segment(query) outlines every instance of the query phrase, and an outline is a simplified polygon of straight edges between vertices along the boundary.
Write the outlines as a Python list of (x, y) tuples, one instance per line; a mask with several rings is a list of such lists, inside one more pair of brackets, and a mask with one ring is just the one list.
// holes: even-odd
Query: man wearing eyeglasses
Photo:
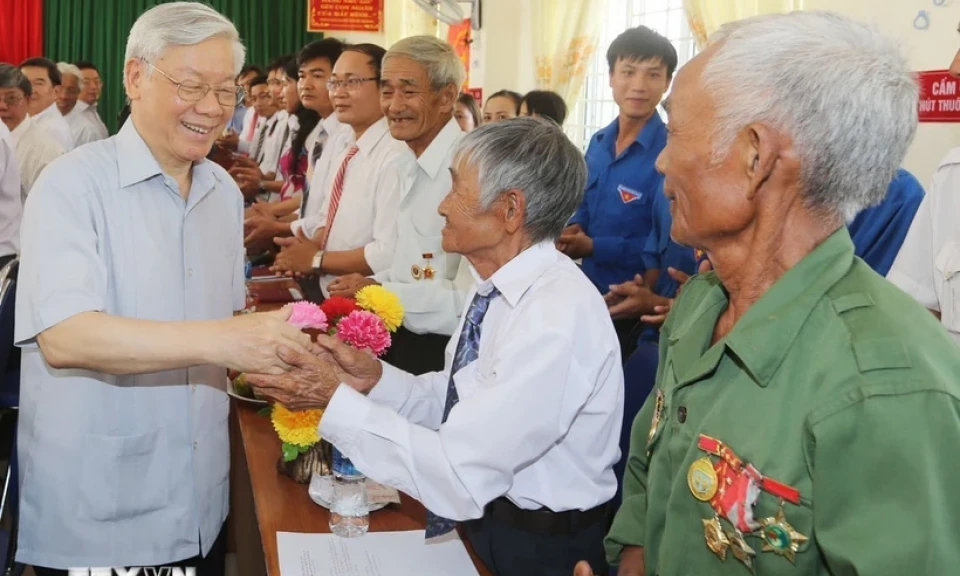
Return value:
[(61, 87), (57, 100), (57, 107), (69, 126), (76, 147), (105, 138), (93, 114), (89, 114), (89, 108), (79, 106), (80, 102), (79, 97), (83, 90), (83, 77), (81, 71), (74, 65), (64, 62), (59, 62), (57, 67), (61, 74)]
[(321, 162), (315, 169), (326, 176), (320, 188), (311, 190), (311, 194), (324, 194), (319, 210), (308, 216), (295, 237), (275, 240), (283, 248), (275, 259), (273, 271), (290, 275), (317, 276), (324, 297), (329, 297), (328, 285), (338, 276), (355, 273), (367, 276), (384, 270), (392, 264), (396, 247), (397, 219), (403, 186), (413, 161), (405, 144), (392, 138), (380, 104), (379, 81), (385, 49), (371, 44), (359, 44), (344, 48), (333, 69), (333, 73), (327, 85), (338, 120), (353, 131), (345, 137), (343, 151), (328, 158), (329, 169)]
[(79, 61), (74, 63), (81, 72), (83, 81), (81, 84), (82, 89), (77, 103), (76, 108), (87, 115), (98, 127), (97, 135), (99, 139), (104, 139), (108, 137), (109, 133), (98, 112), (97, 105), (102, 89), (102, 81), (98, 70), (92, 62), (84, 61)]
[(61, 84), (61, 74), (54, 62), (45, 58), (31, 58), (21, 63), (19, 67), (21, 72), (30, 80), (32, 87), (32, 95), (29, 99), (28, 108), (31, 117), (55, 138), (65, 151), (71, 151), (74, 147), (74, 140), (69, 126), (57, 108), (57, 100), (62, 89)]
[(32, 94), (32, 83), (15, 67), (9, 64), (0, 63), (0, 119), (10, 131), (19, 168), (21, 198), (26, 199), (41, 171), (52, 161), (63, 154), (64, 150), (48, 131), (41, 127), (28, 113), (29, 100)]
[(65, 575), (67, 569), (90, 567), (194, 567), (198, 576), (223, 576), (229, 491), (228, 399), (226, 370), (283, 372), (290, 368), (278, 358), (278, 348), (293, 347), (309, 354), (310, 338), (286, 322), (289, 312), (233, 315), (245, 307), (242, 201), (238, 187), (223, 168), (206, 158), (244, 93), (234, 81), (246, 55), (234, 24), (205, 4), (189, 2), (164, 3), (143, 13), (129, 31), (123, 80), (132, 111), (117, 136), (83, 146), (45, 168), (26, 203), (21, 228), (21, 256), (14, 339), (22, 351), (19, 451), (22, 456), (18, 561), (33, 566), (37, 576)]

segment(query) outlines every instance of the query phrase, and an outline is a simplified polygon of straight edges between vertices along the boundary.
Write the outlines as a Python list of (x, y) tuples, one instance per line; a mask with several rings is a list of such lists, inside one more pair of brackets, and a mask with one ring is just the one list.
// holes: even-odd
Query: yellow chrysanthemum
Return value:
[(275, 404), (271, 412), (271, 421), (281, 441), (303, 447), (308, 447), (319, 441), (318, 426), (324, 411), (320, 409), (297, 411), (291, 411), (279, 404)]
[(381, 318), (389, 331), (395, 332), (403, 322), (404, 310), (398, 296), (379, 285), (368, 285), (357, 292), (355, 298), (358, 306), (363, 309), (372, 312)]

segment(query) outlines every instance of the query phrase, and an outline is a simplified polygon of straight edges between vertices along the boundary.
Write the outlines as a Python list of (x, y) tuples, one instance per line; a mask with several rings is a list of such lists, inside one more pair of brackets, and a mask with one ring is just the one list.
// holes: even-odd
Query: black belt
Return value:
[(501, 497), (491, 502), (487, 507), (484, 515), (500, 523), (508, 525), (522, 531), (544, 535), (569, 535), (578, 533), (607, 518), (608, 502), (585, 511), (575, 510), (555, 512), (545, 508), (534, 510), (521, 509), (505, 497)]

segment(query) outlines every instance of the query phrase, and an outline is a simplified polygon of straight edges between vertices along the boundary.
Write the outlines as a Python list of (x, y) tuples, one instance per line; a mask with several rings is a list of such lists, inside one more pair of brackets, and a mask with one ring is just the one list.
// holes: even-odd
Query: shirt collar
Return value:
[(424, 151), (417, 160), (417, 163), (431, 179), (435, 179), (438, 175), (441, 169), (446, 163), (452, 148), (463, 135), (459, 125), (455, 118), (451, 118)]
[[(123, 125), (116, 137), (116, 144), (119, 176), (119, 184), (123, 188), (145, 181), (158, 175), (164, 174), (156, 159), (139, 133), (131, 119)], [(220, 180), (220, 176), (213, 170), (208, 160), (204, 159), (193, 164), (192, 173), (191, 201), (199, 201), (200, 197), (212, 188)], [(199, 191), (198, 195), (193, 193)]]
[[(726, 345), (741, 361), (758, 385), (766, 387), (782, 363), (807, 319), (829, 290), (847, 274), (854, 262), (854, 247), (846, 227), (841, 227), (786, 273), (757, 301), (737, 323), (726, 338)], [(696, 323), (705, 332), (714, 328), (718, 317), (727, 306), (716, 306), (720, 302), (728, 302), (727, 294), (715, 275), (710, 273), (714, 284), (697, 308), (687, 316), (687, 322), (676, 329), (676, 336), (671, 335), (671, 341), (676, 341)], [(712, 318), (704, 316), (711, 313)]]
[(32, 118), (28, 113), (22, 122), (11, 132), (12, 136), (16, 139), (22, 138), (22, 137), (29, 129), (33, 122)]
[(319, 123), (326, 134), (333, 135), (344, 126), (336, 117), (336, 113), (331, 113), (325, 118)]
[[(650, 149), (653, 145), (657, 134), (665, 124), (656, 109), (653, 114), (638, 134), (635, 141), (646, 150)], [(600, 141), (608, 139), (615, 142), (619, 132), (619, 117), (597, 133), (596, 138)]]
[(55, 102), (49, 106), (41, 112), (34, 117), (38, 120), (49, 117), (53, 117), (53, 114), (60, 115), (59, 109), (57, 107)]
[(541, 275), (553, 264), (558, 260), (560, 253), (556, 250), (554, 241), (543, 241), (528, 248), (501, 267), (488, 280), (482, 280), (474, 267), (470, 264), (470, 270), (478, 284), (477, 292), (483, 295), (489, 294), (495, 286), (511, 307), (515, 307), (524, 294)]
[(370, 154), (375, 147), (388, 132), (387, 118), (383, 117), (368, 128), (359, 139), (355, 140), (355, 143), (361, 153), (365, 155)]
[(74, 108), (74, 110), (81, 112), (83, 112), (90, 108), (89, 104), (83, 101), (78, 99)]

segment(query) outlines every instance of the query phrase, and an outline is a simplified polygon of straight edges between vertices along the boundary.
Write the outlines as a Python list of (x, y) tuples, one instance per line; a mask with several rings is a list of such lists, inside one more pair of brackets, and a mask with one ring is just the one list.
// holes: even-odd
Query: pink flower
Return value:
[(351, 313), (341, 319), (337, 325), (337, 337), (346, 343), (357, 349), (368, 349), (378, 356), (382, 356), (391, 344), (391, 337), (382, 320), (375, 314), (368, 311), (358, 310)]
[(328, 320), (326, 315), (317, 304), (306, 301), (298, 301), (290, 304), (292, 311), (290, 316), (287, 321), (290, 324), (297, 327), (302, 330), (307, 328), (325, 331), (328, 329)]

